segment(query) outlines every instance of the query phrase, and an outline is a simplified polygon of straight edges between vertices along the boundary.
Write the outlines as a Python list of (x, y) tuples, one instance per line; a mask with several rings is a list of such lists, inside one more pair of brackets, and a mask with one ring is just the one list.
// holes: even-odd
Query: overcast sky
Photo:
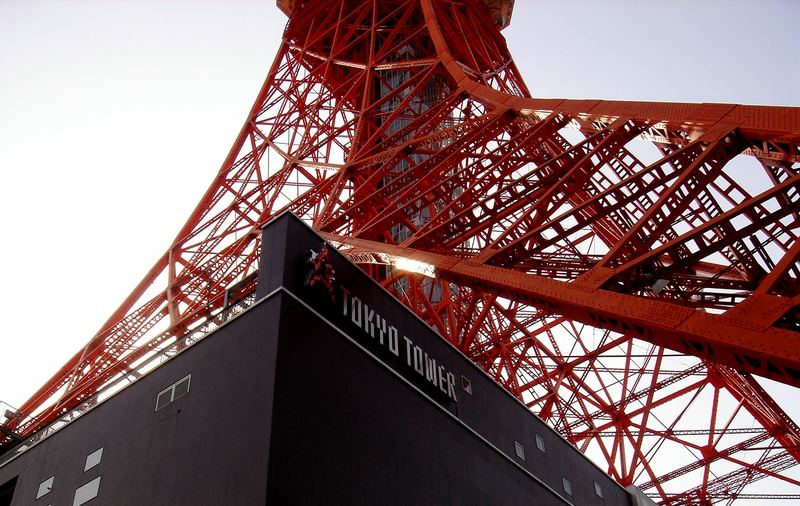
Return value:
[[(274, 57), (285, 19), (271, 0), (166, 1), (0, 0), (0, 168), (2, 175), (0, 268), (2, 273), (0, 344), (0, 399), (18, 407), (72, 355), (81, 348), (165, 250), (213, 178), (237, 134)], [(512, 52), (534, 96), (551, 97), (800, 105), (799, 2), (791, 0), (755, 1), (549, 1), (518, 0), (512, 25), (505, 32)], [(800, 398), (794, 390), (780, 389), (781, 404), (791, 411)]]

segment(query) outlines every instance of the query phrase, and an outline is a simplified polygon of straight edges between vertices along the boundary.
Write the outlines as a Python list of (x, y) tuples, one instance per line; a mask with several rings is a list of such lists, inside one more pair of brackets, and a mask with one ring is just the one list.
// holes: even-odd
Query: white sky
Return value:
[[(72, 355), (81, 348), (165, 250), (213, 178), (235, 138), (274, 57), (285, 19), (270, 0), (140, 0), (0, 0), (0, 170), (2, 174), (0, 269), (2, 273), (0, 343), (0, 400), (18, 407)], [(753, 1), (549, 1), (518, 0), (513, 22), (505, 33), (518, 66), (535, 96), (550, 97), (800, 105), (800, 30), (800, 2), (792, 0)], [(798, 391), (782, 387), (774, 395), (798, 422)]]

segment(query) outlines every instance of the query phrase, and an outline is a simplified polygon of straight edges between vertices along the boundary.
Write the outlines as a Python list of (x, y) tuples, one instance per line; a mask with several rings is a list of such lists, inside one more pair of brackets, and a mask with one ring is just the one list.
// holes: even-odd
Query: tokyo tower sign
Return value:
[[(253, 290), (261, 225), (287, 209), (305, 220), (534, 411), (624, 485), (633, 484), (662, 502), (680, 504), (772, 496), (758, 486), (799, 492), (800, 429), (766, 393), (753, 374), (800, 387), (799, 295), (800, 109), (779, 107), (532, 98), (499, 31), (511, 21), (513, 0), (279, 0), (289, 19), (280, 49), (246, 121), (211, 186), (165, 253), (91, 340), (5, 424), (7, 446), (79, 412), (148, 368), (152, 356), (186, 346)], [(757, 169), (743, 173), (735, 161), (744, 157)]]

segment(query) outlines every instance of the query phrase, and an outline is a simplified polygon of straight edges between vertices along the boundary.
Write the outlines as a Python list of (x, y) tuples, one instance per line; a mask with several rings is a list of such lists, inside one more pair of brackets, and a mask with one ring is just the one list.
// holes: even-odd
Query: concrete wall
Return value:
[[(272, 389), (275, 365), (280, 299), (274, 298), (265, 302), (245, 317), (234, 320), (210, 337), (195, 345), (0, 469), (0, 484), (19, 475), (12, 505), (72, 505), (76, 489), (100, 476), (99, 495), (89, 503), (119, 506), (258, 504), (265, 504), (267, 459), (272, 408)], [(160, 411), (155, 411), (157, 393), (190, 373), (191, 377), (190, 391)], [(84, 473), (86, 457), (102, 446), (103, 452), (100, 464)], [(40, 482), (55, 476), (51, 492), (35, 501)]]
[[(425, 396), (469, 427), (501, 452), (512, 462), (542, 481), (550, 488), (576, 504), (630, 504), (628, 493), (491, 379), (476, 366), (369, 278), (365, 273), (334, 250), (330, 252), (336, 279), (334, 301), (326, 291), (304, 286), (306, 269), (305, 260), (309, 252), (321, 250), (322, 239), (291, 215), (283, 215), (265, 227), (259, 286), (262, 295), (279, 286), (285, 287), (321, 316), (339, 328), (360, 346), (367, 350)], [(455, 375), (457, 380), (457, 401), (453, 401), (409, 367), (401, 337), (407, 337)], [(354, 324), (352, 303), (345, 311), (345, 301), (356, 298), (397, 328), (401, 339), (400, 353), (396, 356), (365, 327), (363, 314), (360, 324)], [(306, 360), (315, 364), (310, 370), (323, 370), (324, 364), (314, 362), (317, 355), (309, 353)], [(470, 380), (472, 393), (465, 392), (461, 387), (461, 376)], [(524, 447), (525, 460), (516, 456), (515, 441)], [(572, 496), (565, 494), (562, 479), (570, 481)], [(545, 451), (540, 451), (536, 444), (536, 435), (543, 439)], [(595, 491), (595, 482), (600, 488), (604, 497), (599, 497)], [(274, 266), (285, 262), (287, 267), (281, 270)], [(334, 380), (319, 377), (318, 384)], [(292, 322), (308, 320), (292, 318)]]

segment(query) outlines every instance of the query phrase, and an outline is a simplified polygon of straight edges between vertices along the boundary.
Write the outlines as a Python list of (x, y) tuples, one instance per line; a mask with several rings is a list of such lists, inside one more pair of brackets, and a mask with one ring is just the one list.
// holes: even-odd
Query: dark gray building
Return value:
[(641, 502), (624, 490), (344, 257), (332, 250), (315, 277), (307, 260), (311, 251), (320, 252), (324, 241), (293, 216), (285, 213), (264, 227), (264, 247), (256, 299), (249, 309), (81, 417), (0, 466), (0, 506), (39, 505), (366, 505), (627, 505)]

